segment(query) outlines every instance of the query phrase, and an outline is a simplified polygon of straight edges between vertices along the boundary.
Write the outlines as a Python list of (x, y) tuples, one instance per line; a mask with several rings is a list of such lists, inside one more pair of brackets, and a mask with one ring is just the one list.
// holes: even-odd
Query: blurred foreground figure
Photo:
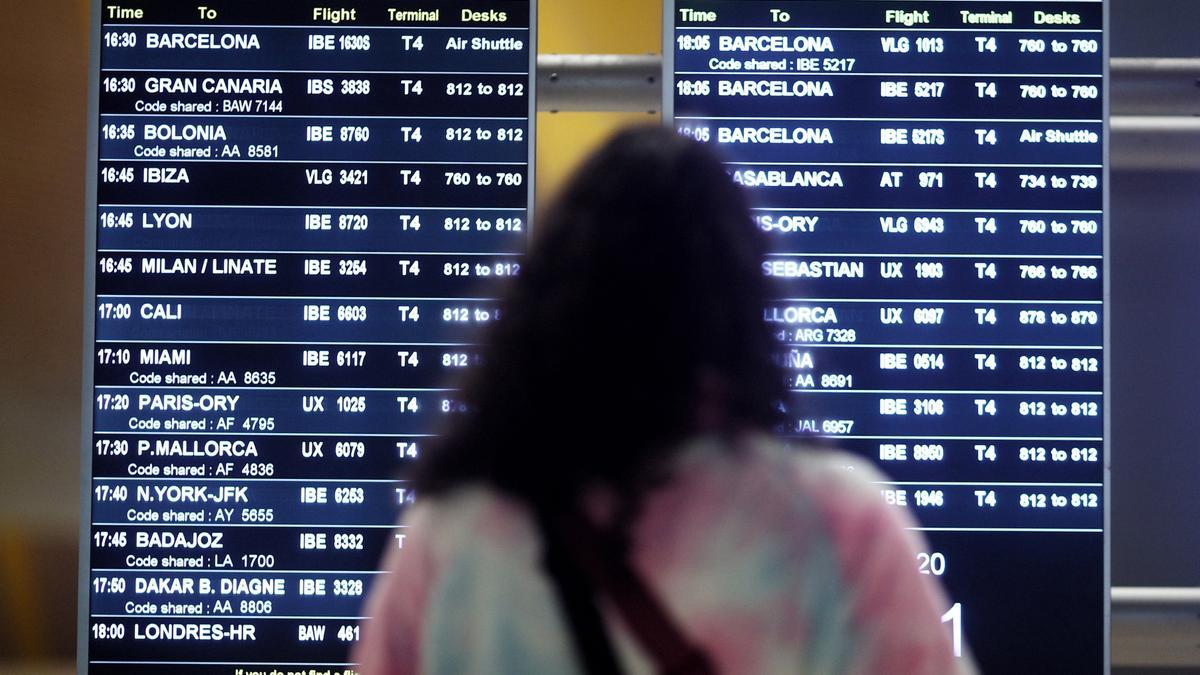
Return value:
[(760, 313), (769, 291), (759, 268), (765, 248), (740, 190), (706, 148), (659, 127), (620, 133), (587, 161), (537, 226), (532, 249), (505, 300), (501, 317), (484, 337), (484, 361), (462, 386), (471, 411), (451, 417), (444, 438), (417, 462), (417, 503), (404, 517), (404, 548), (391, 551), (369, 601), (369, 621), (356, 654), (362, 673), (671, 673), (941, 674), (970, 671), (968, 663), (954, 657), (949, 633), (939, 622), (947, 603), (930, 578), (917, 573), (916, 545), (906, 513), (882, 503), (869, 470), (847, 471), (847, 458), (812, 450), (787, 453), (770, 438), (784, 379), (771, 360), (772, 339)]

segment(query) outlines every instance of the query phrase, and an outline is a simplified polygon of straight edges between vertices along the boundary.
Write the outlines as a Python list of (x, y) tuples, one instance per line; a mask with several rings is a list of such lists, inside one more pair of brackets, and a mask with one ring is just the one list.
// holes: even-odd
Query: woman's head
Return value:
[(729, 432), (771, 424), (782, 381), (771, 359), (771, 337), (761, 315), (767, 285), (759, 267), (765, 248), (742, 193), (708, 149), (665, 129), (649, 126), (619, 133), (584, 163), (536, 225), (531, 250), (503, 301), (500, 319), (483, 335), (482, 362), (461, 385), (470, 411), (450, 417), (442, 438), (418, 463), (417, 488), (435, 492), (476, 480), (529, 500), (562, 500), (592, 482), (626, 489), (660, 468), (682, 440), (700, 432)]

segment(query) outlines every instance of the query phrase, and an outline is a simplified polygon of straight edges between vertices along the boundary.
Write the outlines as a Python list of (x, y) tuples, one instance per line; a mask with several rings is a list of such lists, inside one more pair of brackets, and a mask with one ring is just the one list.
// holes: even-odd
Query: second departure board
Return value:
[(287, 1), (142, 2), (97, 3), (93, 69), (89, 303), (85, 432), (80, 667), (90, 673), (303, 674), (353, 672), (347, 655), (359, 636), (362, 607), (382, 552), (405, 542), (396, 517), (414, 495), (396, 477), (398, 468), (419, 456), (425, 439), (461, 404), (444, 382), (478, 358), (471, 336), (498, 315), (487, 284), (518, 273), (530, 220), (535, 6), (530, 0), (358, 1), (332, 5)]
[(891, 479), (878, 487), (882, 500), (912, 509), (930, 545), (913, 563), (946, 586), (954, 603), (943, 619), (959, 651), (971, 650), (984, 672), (1095, 673), (1107, 665), (1107, 593), (1105, 405), (1106, 10), (1102, 2), (961, 2), (676, 0), (665, 7), (666, 107), (678, 132), (719, 148), (733, 178), (752, 194), (757, 222), (771, 243), (761, 271), (777, 283), (778, 296), (763, 312), (775, 331), (791, 391), (784, 437), (819, 438), (877, 463)]

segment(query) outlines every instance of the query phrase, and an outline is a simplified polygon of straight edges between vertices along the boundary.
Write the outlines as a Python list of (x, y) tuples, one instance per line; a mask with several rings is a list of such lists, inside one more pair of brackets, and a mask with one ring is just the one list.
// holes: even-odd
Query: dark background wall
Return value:
[[(1112, 216), (1110, 268), (1112, 275), (1112, 466), (1113, 585), (1200, 586), (1200, 355), (1196, 354), (1200, 343), (1200, 174), (1191, 172), (1117, 171), (1112, 174)], [(1113, 57), (1200, 57), (1200, 2), (1185, 0), (1113, 0), (1111, 46)]]
[(1117, 585), (1200, 586), (1200, 355), (1196, 352), (1200, 342), (1200, 174), (1139, 172), (1113, 174), (1111, 250), (1112, 290), (1112, 469), (1113, 583)]
[(0, 225), (0, 627), (0, 658), (31, 654), (71, 654), (74, 646), (75, 535), (78, 519), (78, 477), (83, 245), (82, 235), (88, 12), (84, 3), (55, 0), (32, 3), (4, 0), (0, 5)]
[(1200, 41), (1197, 37), (1197, 28), (1200, 24), (1200, 3), (1193, 0), (1110, 0), (1112, 25), (1111, 40), (1112, 55), (1119, 57), (1200, 57)]

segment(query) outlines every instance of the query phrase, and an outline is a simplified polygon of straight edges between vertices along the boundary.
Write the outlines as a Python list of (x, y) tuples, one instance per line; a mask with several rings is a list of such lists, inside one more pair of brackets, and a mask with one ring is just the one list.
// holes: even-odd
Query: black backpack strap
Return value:
[[(585, 662), (587, 673), (620, 673), (612, 645), (594, 600), (595, 593), (603, 594), (613, 605), (644, 651), (652, 657), (661, 675), (711, 675), (715, 672), (705, 653), (689, 642), (651, 591), (629, 565), (616, 542), (579, 514), (552, 514), (540, 509), (538, 517), (546, 547), (546, 567), (558, 587), (560, 599), (571, 620), (577, 647)], [(582, 596), (586, 609), (580, 609), (578, 596)], [(595, 670), (587, 661), (597, 658)], [(594, 620), (599, 624), (595, 627), (587, 626)], [(583, 623), (582, 632), (577, 623)]]
[(619, 675), (621, 671), (610, 637), (594, 598), (592, 585), (583, 577), (578, 567), (573, 563), (571, 554), (564, 547), (560, 537), (553, 535), (545, 514), (539, 509), (538, 518), (544, 544), (543, 564), (556, 589), (560, 604), (566, 615), (576, 652), (580, 659), (583, 671), (589, 675)]

